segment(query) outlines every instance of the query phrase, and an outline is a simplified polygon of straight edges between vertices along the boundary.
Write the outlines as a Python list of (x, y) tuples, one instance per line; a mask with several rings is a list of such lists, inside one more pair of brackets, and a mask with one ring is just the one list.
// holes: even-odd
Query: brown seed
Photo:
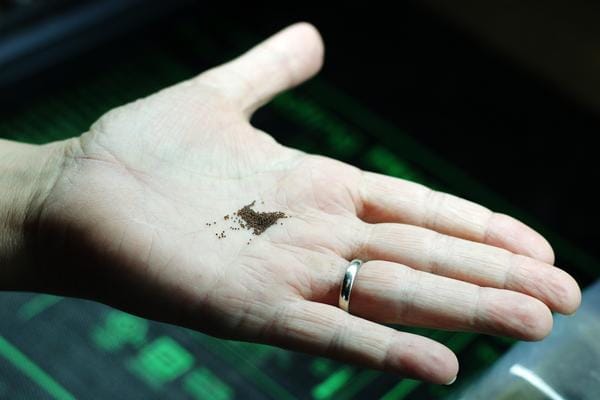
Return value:
[(260, 235), (269, 227), (277, 222), (281, 218), (287, 218), (286, 214), (280, 211), (274, 212), (258, 212), (252, 209), (256, 202), (255, 201), (243, 207), (235, 213), (240, 216), (244, 223), (240, 222), (240, 227), (252, 230), (254, 235)]

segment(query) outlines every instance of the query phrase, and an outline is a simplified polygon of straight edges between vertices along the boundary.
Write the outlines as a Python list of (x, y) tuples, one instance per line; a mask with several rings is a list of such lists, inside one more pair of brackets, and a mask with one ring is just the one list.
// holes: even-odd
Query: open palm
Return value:
[[(44, 275), (42, 290), (98, 300), (140, 315), (196, 329), (216, 336), (274, 344), (439, 383), (449, 382), (459, 371), (455, 355), (443, 345), (423, 337), (396, 331), (380, 322), (508, 335), (525, 339), (540, 339), (552, 329), (551, 310), (570, 314), (579, 306), (580, 294), (576, 281), (553, 264), (553, 251), (542, 237), (518, 221), (456, 197), (436, 192), (417, 184), (364, 171), (337, 161), (284, 147), (248, 123), (250, 115), (274, 95), (309, 78), (321, 67), (323, 48), (317, 31), (309, 25), (296, 23), (238, 59), (148, 97), (108, 112), (81, 137), (64, 142), (64, 166), (39, 214), (38, 273)], [(232, 230), (226, 216), (254, 201), (256, 211), (281, 211), (289, 215), (257, 237), (246, 229)], [(349, 259), (366, 260), (353, 289), (350, 315), (337, 307), (339, 286)]]

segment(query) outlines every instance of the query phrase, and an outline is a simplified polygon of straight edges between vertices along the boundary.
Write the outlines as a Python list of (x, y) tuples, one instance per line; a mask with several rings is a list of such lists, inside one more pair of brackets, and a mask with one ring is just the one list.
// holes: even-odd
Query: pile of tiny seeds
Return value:
[(248, 229), (252, 229), (254, 235), (260, 235), (268, 228), (277, 222), (281, 218), (287, 218), (286, 214), (280, 211), (274, 212), (257, 212), (252, 209), (256, 201), (254, 201), (242, 208), (233, 214), (238, 217), (238, 221), (241, 218), (245, 223), (240, 223), (240, 227)]
[[(273, 212), (258, 212), (252, 209), (257, 201), (253, 201), (253, 202), (243, 207), (232, 214), (231, 216), (228, 214), (223, 217), (224, 221), (228, 221), (239, 225), (239, 227), (233, 226), (228, 227), (231, 230), (235, 230), (246, 229), (251, 230), (254, 235), (260, 235), (271, 226), (277, 223), (278, 219), (287, 218), (289, 217), (284, 213), (279, 211)], [(218, 239), (226, 238), (225, 231), (220, 232), (215, 234)], [(215, 222), (206, 224), (207, 226), (216, 225), (216, 220)], [(249, 244), (251, 239), (246, 243)]]

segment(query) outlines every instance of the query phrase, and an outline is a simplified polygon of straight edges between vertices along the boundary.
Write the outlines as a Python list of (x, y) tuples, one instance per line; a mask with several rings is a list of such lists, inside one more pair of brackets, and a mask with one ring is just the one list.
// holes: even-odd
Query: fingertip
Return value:
[(430, 358), (432, 365), (436, 365), (435, 370), (431, 371), (431, 382), (437, 384), (449, 385), (449, 384), (453, 383), (457, 376), (459, 369), (459, 363), (456, 355), (450, 349), (443, 345), (436, 342), (437, 346), (431, 347), (432, 351)]
[(553, 265), (555, 261), (554, 251), (548, 241), (539, 233), (522, 222), (505, 214), (495, 213), (490, 220), (486, 237), (486, 243), (495, 246), (504, 248), (515, 253), (525, 255), (546, 263)]
[(453, 384), (456, 381), (457, 377), (456, 375), (455, 377), (451, 379), (451, 380), (444, 384), (448, 386)]
[(532, 233), (537, 236), (538, 245), (532, 246), (530, 250), (531, 250), (532, 257), (551, 265), (554, 265), (555, 261), (555, 254), (553, 249), (551, 245), (546, 238), (537, 232), (530, 228), (529, 228)]
[(457, 376), (459, 368), (459, 362), (454, 352), (444, 345), (429, 338), (415, 335), (414, 339), (415, 343), (409, 347), (413, 347), (413, 351), (404, 352), (400, 355), (398, 363), (394, 363), (398, 369), (400, 374), (409, 378), (422, 380), (436, 384), (447, 384)]
[(551, 311), (544, 303), (537, 299), (531, 298), (531, 300), (523, 302), (521, 307), (517, 312), (518, 318), (521, 320), (523, 329), (521, 333), (523, 340), (532, 341), (538, 341), (543, 339), (551, 333), (553, 325), (553, 317)]
[(562, 279), (556, 281), (560, 282), (555, 290), (557, 299), (556, 311), (562, 314), (569, 315), (574, 314), (581, 304), (582, 296), (580, 287), (576, 280), (570, 275), (564, 271), (557, 268)]
[(439, 380), (435, 382), (439, 384), (450, 385), (456, 381), (460, 367), (459, 362), (457, 357), (454, 352), (452, 352), (449, 348), (448, 351), (451, 355), (451, 357), (446, 357), (447, 363), (445, 367), (445, 374), (440, 374)]
[(572, 278), (577, 288), (577, 289), (573, 297), (573, 301), (571, 307), (565, 310), (565, 314), (571, 315), (575, 313), (580, 306), (582, 301), (582, 294), (581, 289), (577, 282), (576, 282), (574, 278)]
[(581, 290), (575, 279), (565, 271), (559, 268), (525, 256), (517, 256), (519, 268), (513, 268), (514, 274), (510, 280), (510, 284), (504, 288), (514, 290), (529, 295), (542, 301), (553, 311), (563, 314), (573, 314), (581, 304)]
[(294, 29), (303, 32), (300, 34), (306, 35), (316, 46), (321, 52), (323, 52), (324, 46), (322, 37), (317, 27), (313, 24), (309, 22), (305, 21), (300, 21), (291, 25), (288, 29)]
[(495, 335), (505, 335), (527, 341), (537, 341), (543, 339), (551, 332), (553, 324), (553, 317), (549, 307), (537, 298), (521, 293), (508, 290), (489, 288), (481, 288), (481, 302), (482, 308), (480, 316), (476, 319), (480, 332)]
[(324, 44), (322, 36), (316, 26), (309, 22), (303, 21), (292, 24), (283, 31), (291, 31), (300, 37), (299, 41), (303, 44), (303, 51), (306, 51), (308, 61), (307, 64), (307, 77), (315, 74), (322, 68), (324, 57)]

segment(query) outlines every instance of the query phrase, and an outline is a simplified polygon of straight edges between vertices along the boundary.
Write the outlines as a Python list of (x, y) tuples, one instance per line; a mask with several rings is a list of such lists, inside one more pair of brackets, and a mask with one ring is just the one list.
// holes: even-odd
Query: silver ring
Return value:
[(343, 311), (349, 312), (349, 304), (351, 291), (359, 269), (363, 263), (360, 259), (353, 259), (350, 263), (346, 269), (341, 286), (340, 290), (339, 301), (339, 306)]

